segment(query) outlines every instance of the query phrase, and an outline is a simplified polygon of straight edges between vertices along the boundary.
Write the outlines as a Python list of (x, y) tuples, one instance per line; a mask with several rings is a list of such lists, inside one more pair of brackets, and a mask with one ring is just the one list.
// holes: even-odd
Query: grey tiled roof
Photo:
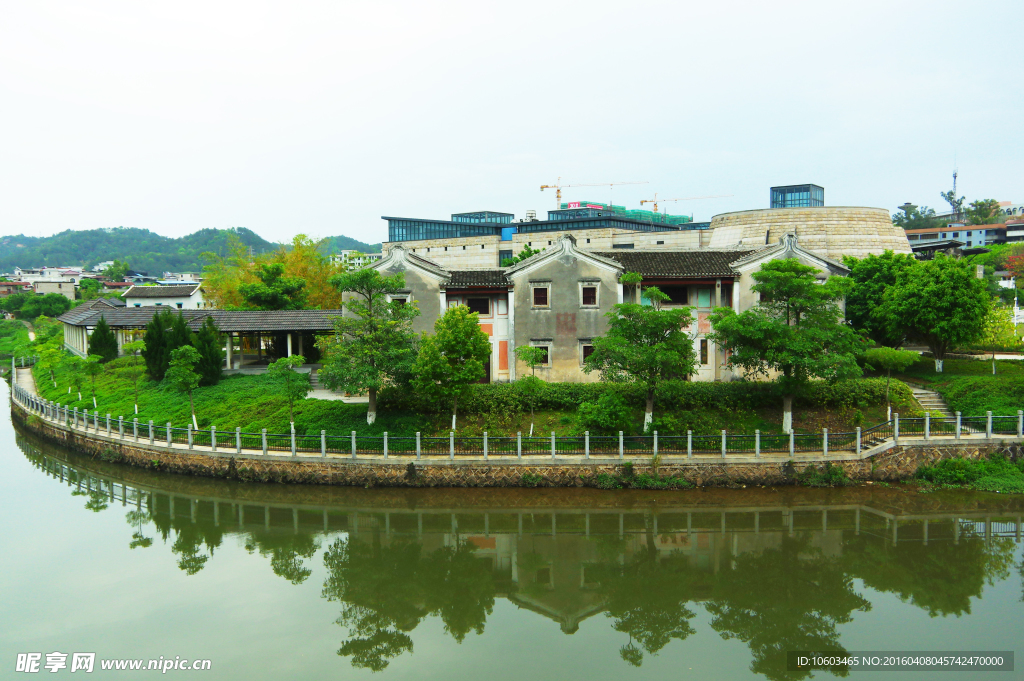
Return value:
[(714, 251), (710, 250), (669, 251), (620, 250), (596, 254), (612, 259), (620, 263), (628, 272), (636, 272), (644, 276), (657, 276), (691, 278), (700, 277), (731, 277), (736, 275), (736, 271), (731, 267), (732, 263), (751, 252), (751, 250)]
[(503, 270), (492, 269), (490, 270), (455, 270), (450, 272), (451, 277), (445, 284), (447, 288), (482, 287), (490, 287), (505, 288), (511, 285)]
[(77, 308), (59, 317), (60, 321), (77, 326), (95, 326), (101, 316), (113, 327), (130, 328), (142, 328), (152, 319), (153, 315), (164, 310), (169, 310), (175, 314), (182, 314), (192, 329), (198, 329), (206, 317), (211, 317), (222, 332), (240, 332), (244, 333), (286, 331), (331, 331), (334, 327), (332, 319), (342, 314), (342, 310), (239, 311), (217, 310), (176, 310), (166, 307), (149, 306), (145, 307), (129, 307), (121, 309), (94, 309), (84, 310)]
[(171, 298), (186, 297), (190, 296), (199, 288), (200, 284), (190, 284), (188, 285), (146, 286), (134, 286), (128, 289), (123, 295), (127, 298)]

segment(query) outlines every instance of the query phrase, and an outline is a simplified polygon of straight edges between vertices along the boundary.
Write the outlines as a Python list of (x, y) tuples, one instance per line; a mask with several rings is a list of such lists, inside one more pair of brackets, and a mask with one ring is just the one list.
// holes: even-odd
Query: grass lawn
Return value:
[(17, 320), (0, 320), (0, 354), (11, 355), (26, 354), (31, 354), (29, 351), (30, 343), (28, 330), (22, 322)]
[(948, 359), (944, 361), (944, 371), (940, 374), (935, 372), (933, 359), (923, 357), (898, 377), (903, 381), (932, 389), (940, 393), (953, 411), (960, 411), (966, 416), (984, 416), (989, 409), (997, 416), (1014, 416), (1018, 409), (1024, 409), (1024, 360), (996, 360), (996, 375), (992, 375), (992, 363), (990, 359)]

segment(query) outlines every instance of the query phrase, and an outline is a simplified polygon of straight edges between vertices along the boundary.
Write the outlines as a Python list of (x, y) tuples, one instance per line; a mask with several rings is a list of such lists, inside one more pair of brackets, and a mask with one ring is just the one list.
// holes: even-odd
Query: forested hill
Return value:
[[(235, 228), (226, 230), (204, 229), (180, 238), (165, 237), (145, 229), (120, 227), (77, 231), (68, 230), (49, 237), (36, 237), (21, 235), (0, 237), (0, 272), (11, 272), (17, 265), (23, 268), (45, 266), (78, 266), (88, 268), (97, 263), (115, 259), (126, 260), (131, 268), (157, 276), (166, 271), (202, 271), (201, 253), (208, 251), (223, 255), (228, 255), (228, 238), (233, 234), (256, 254), (276, 250), (280, 245), (267, 241), (247, 228)], [(328, 252), (343, 249), (352, 249), (367, 252), (379, 252), (379, 245), (366, 244), (344, 236), (327, 238)]]

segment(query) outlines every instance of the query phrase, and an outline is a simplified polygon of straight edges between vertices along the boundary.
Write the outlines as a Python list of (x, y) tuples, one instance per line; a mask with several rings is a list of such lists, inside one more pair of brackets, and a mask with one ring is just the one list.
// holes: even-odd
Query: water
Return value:
[[(169, 475), (97, 462), (16, 433), (6, 417), (0, 425), (4, 448), (0, 568), (0, 679), (12, 676), (17, 652), (95, 652), (98, 659), (211, 659), (205, 679), (377, 678), (406, 679), (798, 679), (810, 674), (786, 670), (786, 650), (1015, 650), (1022, 607), (1020, 524), (1024, 500), (1008, 496), (963, 493), (919, 494), (867, 486), (848, 490), (711, 490), (682, 493), (610, 493), (591, 490), (412, 490), (253, 485)], [(96, 670), (89, 678), (122, 678), (132, 673)], [(883, 678), (920, 678), (920, 673), (886, 673)]]

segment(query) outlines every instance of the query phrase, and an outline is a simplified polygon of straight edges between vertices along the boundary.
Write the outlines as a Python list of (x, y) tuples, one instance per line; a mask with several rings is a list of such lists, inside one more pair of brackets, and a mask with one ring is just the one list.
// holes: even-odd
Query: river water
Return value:
[[(1016, 650), (1023, 620), (1020, 524), (1024, 499), (1004, 495), (952, 492), (921, 494), (875, 485), (842, 490), (760, 489), (638, 493), (548, 489), (478, 490), (362, 489), (249, 484), (185, 477), (103, 463), (18, 434), (7, 417), (0, 423), (2, 494), (0, 572), (0, 678), (14, 678), (17, 654), (96, 652), (94, 679), (138, 676), (139, 672), (100, 670), (103, 659), (210, 659), (209, 671), (166, 673), (209, 679), (533, 679), (801, 679), (812, 673), (788, 669), (785, 653), (792, 650), (890, 651)], [(883, 678), (921, 678), (920, 673), (886, 672)], [(988, 673), (981, 678), (1011, 678), (1012, 673)]]

